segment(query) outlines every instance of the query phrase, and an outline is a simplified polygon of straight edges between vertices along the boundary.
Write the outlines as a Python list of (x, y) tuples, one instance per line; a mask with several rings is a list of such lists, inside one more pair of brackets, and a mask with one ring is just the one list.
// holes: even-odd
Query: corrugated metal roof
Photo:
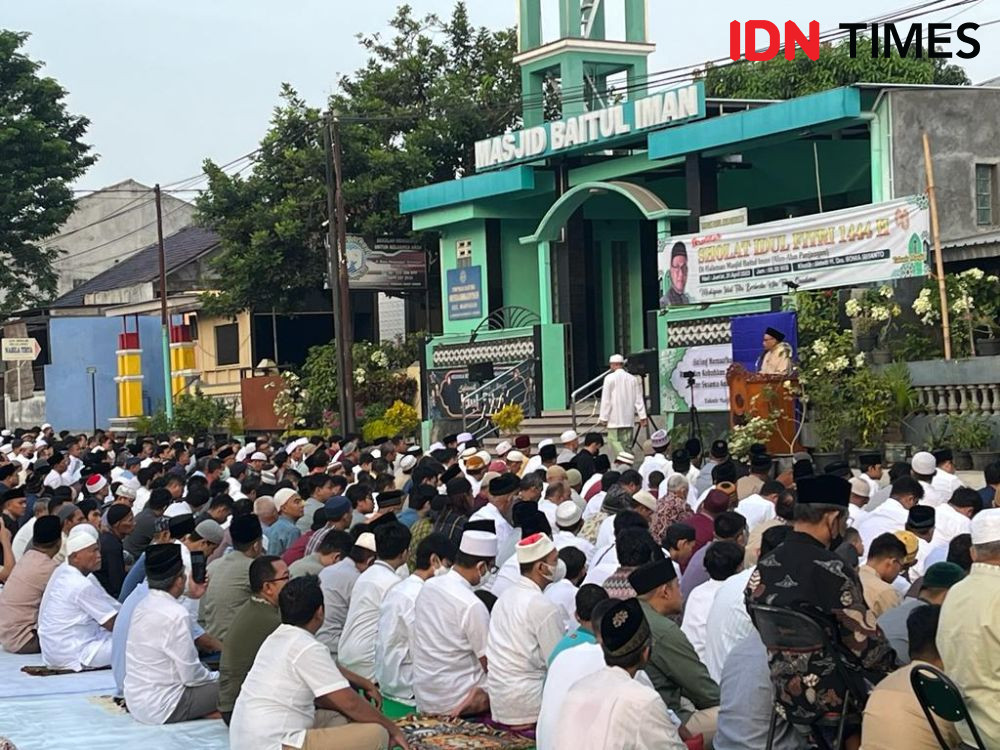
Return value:
[[(142, 249), (67, 293), (50, 304), (49, 308), (68, 308), (85, 306), (85, 295), (121, 288), (152, 281), (159, 276), (158, 245), (154, 243)], [(220, 238), (214, 231), (196, 226), (190, 226), (164, 238), (164, 252), (167, 273), (171, 273), (189, 263), (219, 244)]]

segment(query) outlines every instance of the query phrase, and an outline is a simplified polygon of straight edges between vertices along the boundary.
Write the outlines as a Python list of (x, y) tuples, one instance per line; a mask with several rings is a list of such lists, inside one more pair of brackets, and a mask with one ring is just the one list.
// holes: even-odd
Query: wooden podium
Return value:
[(795, 375), (772, 375), (750, 372), (740, 364), (732, 364), (727, 371), (727, 379), (730, 397), (730, 427), (742, 425), (755, 416), (764, 416), (779, 412), (777, 429), (767, 444), (767, 450), (772, 455), (785, 455), (803, 450), (796, 438), (799, 429), (796, 416), (796, 399), (785, 389), (784, 382), (789, 381), (796, 386), (798, 380)]

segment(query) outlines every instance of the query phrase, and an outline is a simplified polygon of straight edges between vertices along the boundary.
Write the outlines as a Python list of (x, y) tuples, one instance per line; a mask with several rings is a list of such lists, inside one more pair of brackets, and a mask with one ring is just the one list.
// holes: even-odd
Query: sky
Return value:
[[(253, 150), (265, 131), (282, 82), (291, 83), (311, 104), (322, 106), (340, 76), (361, 67), (366, 57), (355, 36), (385, 29), (398, 4), (397, 0), (170, 0), (4, 0), (0, 27), (32, 33), (26, 47), (30, 56), (45, 63), (43, 70), (67, 88), (70, 110), (92, 120), (87, 138), (100, 159), (76, 184), (77, 189), (96, 189), (131, 177), (147, 184), (176, 182), (198, 174), (206, 157), (225, 164)], [(699, 63), (728, 54), (728, 22), (762, 17), (779, 23), (791, 19), (805, 29), (813, 19), (825, 30), (911, 5), (917, 0), (840, 0), (836, 3), (812, 3), (814, 16), (803, 13), (801, 0), (755, 0), (752, 16), (742, 0), (683, 3), (673, 0), (650, 0), (650, 39), (658, 45), (650, 64), (650, 72)], [(977, 32), (983, 50), (977, 58), (962, 62), (974, 83), (1000, 76), (1000, 23)], [(467, 0), (472, 22), (497, 29), (515, 23), (515, 0)], [(921, 21), (986, 22), (1000, 18), (1000, 0), (982, 0), (972, 5), (944, 10)], [(416, 13), (450, 14), (455, 0), (408, 0)], [(624, 0), (607, 0), (610, 15)]]

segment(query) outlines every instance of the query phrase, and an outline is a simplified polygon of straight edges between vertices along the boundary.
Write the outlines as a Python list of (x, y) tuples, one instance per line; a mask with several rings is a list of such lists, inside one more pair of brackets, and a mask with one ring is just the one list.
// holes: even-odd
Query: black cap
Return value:
[(638, 595), (643, 595), (649, 593), (658, 587), (669, 583), (677, 578), (676, 571), (671, 560), (667, 558), (662, 560), (644, 564), (631, 573), (628, 577), (629, 583)]
[(227, 446), (219, 451), (215, 456), (220, 460), (224, 460), (235, 454), (231, 447)]
[(250, 514), (233, 517), (231, 522), (229, 532), (234, 545), (241, 545), (248, 544), (262, 537), (262, 529), (259, 520), (256, 515)]
[(696, 438), (690, 438), (684, 445), (685, 449), (688, 453), (689, 457), (693, 458), (701, 455), (702, 447), (700, 440)]
[(391, 501), (399, 500), (403, 498), (404, 494), (402, 490), (394, 489), (390, 489), (379, 493), (378, 498), (380, 504), (385, 503), (387, 504)]
[(870, 466), (878, 465), (883, 463), (883, 459), (880, 453), (863, 453), (858, 456), (859, 463), (863, 465)]
[(783, 342), (786, 338), (785, 334), (772, 327), (767, 327), (765, 333), (775, 339), (779, 342)]
[(768, 471), (772, 467), (773, 461), (772, 457), (765, 453), (751, 454), (750, 461), (751, 468), (756, 471)]
[[(552, 529), (545, 514), (537, 509), (537, 503), (521, 503), (515, 506), (513, 516), (514, 526), (521, 528), (521, 538), (524, 539), (540, 532), (552, 537)], [(518, 510), (524, 506), (523, 512)]]
[(617, 657), (625, 657), (647, 646), (651, 637), (650, 629), (638, 600), (633, 597), (622, 601), (615, 602), (601, 618), (600, 627), (602, 647), (607, 654)]
[(448, 482), (462, 474), (460, 466), (456, 463), (451, 466), (443, 472), (440, 478), (441, 483), (447, 484)]
[(710, 451), (711, 458), (721, 459), (726, 458), (729, 454), (727, 441), (722, 440), (713, 441)]
[(464, 477), (456, 477), (446, 483), (446, 492), (448, 496), (458, 496), (470, 493), (472, 492), (472, 486), (468, 479)]
[(173, 539), (180, 539), (189, 534), (194, 533), (196, 526), (193, 515), (189, 513), (185, 513), (169, 518), (169, 525), (170, 534)]
[(814, 476), (815, 473), (814, 466), (811, 460), (807, 459), (801, 459), (794, 462), (792, 470), (793, 472), (793, 478), (796, 482), (801, 479), (808, 477)]
[(450, 443), (457, 443), (458, 439), (458, 434), (449, 434), (442, 438), (441, 442), (447, 446)]
[(825, 474), (820, 476), (806, 477), (797, 482), (797, 502), (801, 504), (820, 504), (833, 505), (846, 508), (850, 505), (851, 485), (847, 480), (831, 474)]
[(494, 521), (490, 519), (477, 519), (467, 521), (464, 527), (463, 531), (481, 531), (496, 534), (496, 526)]
[(611, 470), (610, 458), (606, 454), (600, 453), (594, 458), (594, 468), (597, 473), (602, 474)]
[(58, 516), (42, 516), (35, 521), (32, 532), (32, 543), (37, 546), (46, 546), (55, 542), (61, 538), (61, 532), (62, 524)]
[(399, 523), (395, 513), (391, 512), (388, 512), (369, 522), (368, 527), (369, 531), (374, 532), (376, 528), (390, 524)]
[(488, 490), (491, 495), (495, 497), (499, 497), (511, 494), (517, 491), (520, 485), (520, 480), (516, 474), (508, 472), (501, 475), (490, 482)]
[(129, 506), (120, 504), (115, 504), (110, 506), (107, 512), (107, 522), (109, 527), (112, 527), (119, 522), (128, 516), (132, 511)]
[(152, 581), (169, 581), (174, 579), (184, 568), (180, 545), (168, 543), (151, 545), (145, 550), (145, 566), (147, 577)]
[(935, 510), (932, 506), (916, 505), (909, 510), (908, 518), (906, 524), (909, 527), (918, 530), (929, 530), (935, 527)]
[(824, 474), (840, 477), (846, 479), (848, 479), (852, 476), (850, 467), (848, 463), (844, 461), (837, 461), (827, 465), (824, 470)]

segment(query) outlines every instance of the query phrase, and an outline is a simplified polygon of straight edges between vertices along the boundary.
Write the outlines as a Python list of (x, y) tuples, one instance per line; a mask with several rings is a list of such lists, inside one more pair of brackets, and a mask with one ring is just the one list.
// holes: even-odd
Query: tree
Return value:
[(70, 114), (64, 101), (67, 93), (54, 79), (38, 75), (42, 63), (32, 60), (20, 51), (28, 34), (0, 30), (0, 291), (0, 315), (5, 317), (17, 310), (44, 302), (55, 294), (57, 277), (52, 266), (62, 252), (55, 246), (40, 246), (39, 241), (56, 233), (72, 212), (75, 204), (69, 184), (83, 174), (96, 159), (82, 140), (90, 123), (86, 118)]
[(857, 45), (860, 54), (852, 59), (847, 41), (832, 45), (823, 45), (818, 60), (812, 61), (800, 49), (792, 62), (780, 56), (768, 61), (752, 62), (743, 61), (719, 67), (707, 66), (703, 73), (707, 96), (729, 98), (764, 99), (788, 99), (855, 83), (890, 83), (968, 85), (970, 81), (962, 68), (939, 58), (900, 57), (896, 51), (888, 58), (872, 58), (866, 53), (866, 40), (859, 38)]
[[(471, 26), (464, 3), (459, 2), (447, 23), (433, 15), (415, 18), (409, 5), (402, 5), (390, 23), (390, 35), (358, 35), (370, 58), (362, 68), (339, 81), (339, 91), (327, 104), (340, 117), (348, 232), (368, 235), (409, 236), (409, 220), (399, 214), (398, 194), (404, 190), (473, 172), (475, 142), (515, 125), (519, 116), (519, 75), (512, 59), (517, 47), (514, 30), (492, 31)], [(218, 293), (205, 301), (211, 313), (230, 314), (252, 308), (292, 312), (299, 309), (308, 292), (321, 286), (326, 267), (323, 239), (326, 216), (325, 167), (321, 130), (323, 113), (307, 105), (287, 83), (250, 176), (230, 177), (212, 162), (205, 162), (210, 185), (198, 202), (201, 218), (221, 235), (223, 250), (216, 263)]]

